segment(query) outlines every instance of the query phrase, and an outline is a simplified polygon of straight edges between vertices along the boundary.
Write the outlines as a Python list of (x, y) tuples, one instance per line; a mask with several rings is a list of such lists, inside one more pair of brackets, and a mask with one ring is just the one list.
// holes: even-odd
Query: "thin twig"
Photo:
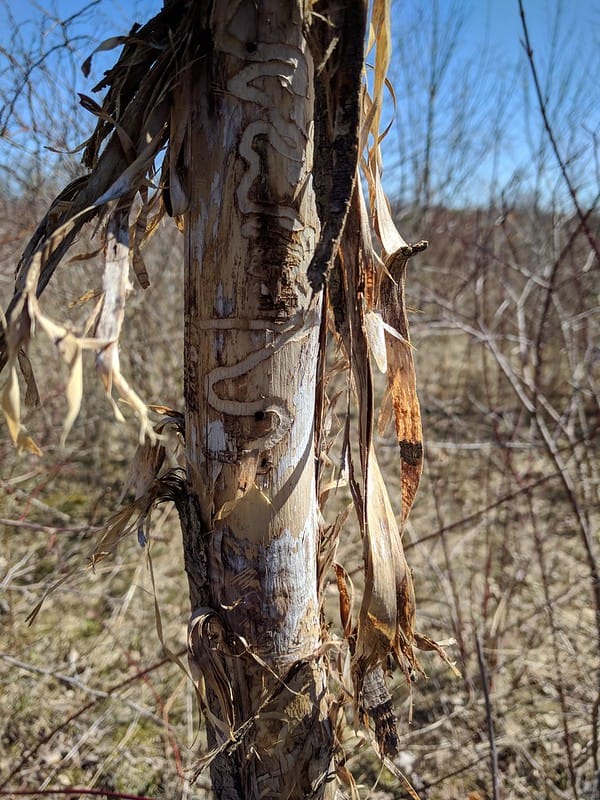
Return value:
[(425, 542), (443, 535), (472, 522), (505, 503), (530, 490), (549, 481), (557, 478), (557, 474), (553, 474), (543, 476), (529, 484), (514, 491), (503, 495), (492, 503), (485, 506), (453, 522), (438, 528), (435, 532), (426, 535), (412, 542), (404, 542), (404, 550), (406, 551)]
[[(139, 671), (106, 690), (105, 697), (100, 696), (95, 698), (80, 708), (38, 740), (28, 751), (22, 754), (21, 758), (0, 786), (0, 790), (4, 789), (9, 781), (20, 772), (23, 767), (36, 754), (40, 747), (47, 743), (59, 732), (88, 710), (104, 700), (115, 696), (116, 692), (137, 681), (167, 663), (171, 662), (171, 658), (165, 657), (151, 666)], [(175, 655), (182, 656), (187, 650), (183, 649)], [(153, 714), (153, 720), (158, 722), (158, 718)], [(164, 719), (159, 721), (164, 725)]]
[(60, 533), (72, 533), (95, 532), (102, 530), (102, 526), (91, 526), (87, 525), (71, 526), (57, 526), (45, 525), (40, 523), (23, 520), (18, 520), (6, 518), (0, 518), (0, 525), (4, 525), (8, 527), (23, 528), (34, 530), (51, 534)]
[[(113, 697), (109, 692), (91, 687), (75, 677), (58, 672), (48, 668), (38, 667), (24, 662), (5, 653), (0, 653), (0, 658), (16, 667), (35, 674), (39, 674), (53, 678), (58, 681), (79, 689), (100, 699), (105, 699)], [(146, 718), (153, 719), (157, 724), (164, 725), (164, 720), (153, 712), (136, 702), (123, 697), (118, 697), (119, 702), (129, 707), (137, 713)]]
[(584, 216), (579, 218), (579, 223), (572, 233), (552, 265), (549, 279), (545, 287), (545, 295), (542, 312), (539, 317), (538, 331), (533, 349), (536, 355), (534, 383), (534, 388), (536, 392), (541, 383), (540, 379), (543, 361), (543, 355), (542, 348), (545, 328), (553, 295), (555, 291), (556, 282), (559, 266), (565, 259), (581, 230), (585, 228), (588, 219), (596, 208), (600, 198), (599, 191)]
[(534, 512), (531, 496), (528, 492), (527, 498), (533, 530), (536, 552), (540, 568), (545, 602), (545, 606), (550, 628), (556, 666), (555, 672), (556, 676), (555, 685), (560, 705), (565, 749), (570, 781), (574, 799), (578, 800), (578, 793), (571, 731), (569, 727), (569, 712), (564, 680), (560, 648), (558, 642), (558, 630), (555, 619), (554, 605), (551, 599), (550, 592), (551, 578), (547, 571), (543, 538), (540, 533), (537, 518)]
[(597, 261), (600, 265), (600, 254), (597, 243), (587, 223), (586, 217), (579, 203), (577, 194), (567, 171), (565, 163), (560, 153), (548, 115), (534, 59), (522, 0), (518, 0), (524, 39), (524, 46), (530, 67), (538, 101), (545, 128), (560, 170), (589, 243), (595, 253)]
[(490, 748), (490, 756), (492, 776), (492, 792), (493, 800), (499, 800), (500, 796), (499, 789), (499, 781), (498, 758), (489, 690), (488, 683), (489, 679), (481, 642), (479, 634), (476, 634), (476, 644), (477, 654), (485, 705), (488, 736)]

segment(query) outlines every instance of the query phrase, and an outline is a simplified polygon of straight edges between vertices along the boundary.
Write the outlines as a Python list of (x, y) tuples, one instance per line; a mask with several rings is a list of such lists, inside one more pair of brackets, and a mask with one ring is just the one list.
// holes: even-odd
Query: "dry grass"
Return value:
[[(421, 654), (429, 679), (414, 686), (411, 724), (408, 691), (399, 679), (394, 688), (404, 751), (397, 761), (425, 800), (552, 798), (599, 800), (598, 729), (600, 634), (600, 584), (598, 580), (600, 375), (598, 274), (600, 257), (571, 214), (541, 212), (528, 206), (462, 212), (399, 210), (399, 228), (408, 241), (429, 238), (430, 250), (409, 264), (408, 290), (426, 440), (426, 472), (403, 539), (418, 591), (418, 629), (438, 640), (456, 639), (448, 649), (463, 674), (457, 679), (435, 656)], [(121, 544), (114, 558), (89, 571), (86, 560), (109, 513), (115, 509), (135, 446), (136, 425), (120, 426), (109, 419), (106, 401), (89, 369), (82, 412), (64, 450), (58, 446), (64, 410), (65, 370), (49, 344), (38, 336), (32, 357), (45, 402), (25, 420), (44, 450), (44, 459), (15, 455), (3, 427), (0, 438), (0, 791), (78, 787), (157, 798), (208, 798), (207, 778), (190, 787), (186, 777), (203, 745), (191, 684), (172, 655), (183, 652), (189, 606), (175, 511), (166, 506), (154, 514), (150, 547), (142, 549), (134, 538)], [(145, 400), (181, 406), (181, 293), (179, 244), (169, 235), (159, 240), (148, 264), (153, 287), (129, 301), (122, 353), (123, 371)], [(13, 265), (54, 193), (26, 181), (23, 206), (1, 197), (0, 264)], [(43, 302), (62, 319), (67, 305), (75, 322), (87, 309), (76, 301), (89, 286), (100, 288), (101, 270), (94, 261), (65, 263)], [(398, 798), (402, 792), (365, 746), (350, 762), (363, 797)], [(377, 444), (391, 496), (400, 496), (397, 443), (384, 437)], [(358, 526), (348, 524), (338, 552), (352, 575), (359, 575)], [(456, 129), (447, 162), (464, 152), (464, 170), (472, 169), (469, 134)], [(76, 566), (78, 571), (50, 595), (31, 628), (25, 620), (49, 586)], [(2, 307), (13, 290), (9, 265), (0, 277)], [(327, 603), (335, 630), (336, 594), (332, 583)], [(593, 181), (591, 152), (576, 157)], [(542, 152), (530, 166), (541, 174), (548, 168)], [(592, 215), (586, 222), (597, 239), (598, 219)], [(341, 488), (330, 510), (348, 501)], [(411, 91), (415, 83), (414, 59), (409, 57)], [(470, 105), (455, 104), (468, 119)]]
[[(457, 639), (449, 651), (464, 676), (459, 680), (434, 656), (421, 655), (429, 679), (415, 686), (412, 724), (408, 725), (408, 692), (399, 681), (395, 689), (404, 752), (398, 762), (426, 800), (492, 798), (495, 773), (501, 798), (595, 798), (593, 715), (598, 701), (598, 627), (579, 509), (598, 543), (598, 401), (598, 358), (590, 350), (598, 333), (597, 262), (584, 272), (588, 252), (578, 236), (567, 253), (562, 252), (573, 230), (544, 215), (534, 225), (525, 213), (495, 225), (498, 216), (437, 213), (422, 221), (415, 237), (429, 235), (432, 249), (412, 264), (408, 284), (427, 449), (425, 474), (404, 540), (416, 578), (419, 630), (437, 639)], [(115, 507), (135, 442), (135, 430), (106, 420), (105, 400), (90, 377), (83, 412), (64, 451), (57, 446), (62, 415), (62, 374), (52, 353), (40, 349), (34, 361), (47, 402), (26, 420), (46, 451), (43, 460), (12, 454), (6, 434), (2, 435), (0, 598), (0, 740), (0, 784), (4, 789), (82, 786), (154, 797), (208, 798), (206, 777), (190, 787), (185, 779), (203, 743), (194, 739), (198, 719), (192, 689), (180, 667), (165, 657), (156, 624), (155, 599), (160, 609), (164, 644), (174, 653), (183, 652), (189, 607), (176, 514), (168, 507), (155, 513), (150, 548), (157, 588), (155, 597), (146, 550), (134, 540), (122, 543), (113, 561), (101, 563), (94, 575), (85, 565), (101, 524)], [(146, 399), (177, 405), (181, 390), (179, 348), (172, 344), (180, 334), (177, 244), (167, 237), (148, 264), (154, 287), (133, 300), (127, 324), (132, 340), (145, 341), (144, 358), (125, 346), (124, 370)], [(352, 763), (363, 796), (398, 798), (401, 791), (364, 748)], [(529, 379), (551, 266), (561, 256), (544, 330), (542, 363), (532, 384)], [(79, 296), (78, 263), (63, 269), (51, 301), (63, 307)], [(388, 486), (399, 486), (397, 450), (392, 439), (378, 443)], [(48, 597), (33, 627), (24, 621), (51, 582), (74, 566), (82, 569)], [(356, 531), (350, 526), (340, 543), (344, 560), (357, 557)], [(541, 393), (545, 402), (528, 411), (515, 388)], [(558, 463), (540, 429), (538, 416), (544, 421), (560, 456)], [(509, 364), (503, 373), (493, 352), (496, 345)], [(529, 273), (537, 277), (523, 301)], [(492, 762), (489, 721), (497, 760)]]

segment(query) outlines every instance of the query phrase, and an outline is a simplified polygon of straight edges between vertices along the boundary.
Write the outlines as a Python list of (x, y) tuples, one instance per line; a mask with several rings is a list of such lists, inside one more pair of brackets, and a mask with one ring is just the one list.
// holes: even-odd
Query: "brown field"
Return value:
[[(524, 210), (430, 211), (420, 217), (398, 210), (399, 227), (406, 239), (429, 238), (431, 248), (409, 264), (408, 295), (426, 443), (425, 474), (403, 539), (416, 584), (419, 630), (439, 641), (456, 640), (447, 649), (463, 675), (459, 679), (432, 653), (420, 657), (428, 679), (416, 682), (411, 697), (400, 678), (393, 683), (403, 750), (397, 763), (425, 800), (482, 800), (492, 798), (495, 779), (503, 799), (562, 798), (599, 799), (598, 728), (600, 634), (598, 573), (600, 373), (599, 263), (575, 217)], [(45, 453), (43, 458), (14, 455), (4, 426), (0, 430), (0, 790), (84, 787), (162, 798), (208, 798), (208, 776), (190, 785), (187, 778), (203, 746), (193, 688), (174, 656), (182, 657), (189, 606), (176, 512), (168, 505), (155, 511), (149, 549), (134, 540), (122, 542), (115, 557), (91, 571), (86, 563), (105, 520), (115, 510), (135, 446), (136, 425), (116, 423), (88, 363), (84, 407), (64, 449), (59, 446), (65, 375), (51, 345), (39, 336), (31, 355), (44, 403), (27, 414), (26, 425)], [(178, 243), (168, 231), (154, 243), (147, 265), (153, 286), (131, 298), (122, 355), (123, 371), (147, 401), (179, 406), (181, 401), (181, 257)], [(97, 262), (65, 262), (44, 303), (54, 314), (82, 314), (77, 298), (100, 281)], [(380, 766), (368, 744), (354, 736), (347, 745), (362, 798), (403, 798), (393, 776)], [(398, 456), (393, 438), (383, 433), (377, 449), (392, 497), (399, 495)], [(356, 525), (349, 521), (337, 555), (360, 586)], [(2, 264), (11, 265), (25, 236), (2, 240)], [(48, 589), (73, 569), (74, 573), (48, 596), (32, 626), (25, 620)], [(3, 302), (10, 296), (9, 266), (0, 278)], [(328, 590), (332, 630), (337, 624), (333, 583)]]

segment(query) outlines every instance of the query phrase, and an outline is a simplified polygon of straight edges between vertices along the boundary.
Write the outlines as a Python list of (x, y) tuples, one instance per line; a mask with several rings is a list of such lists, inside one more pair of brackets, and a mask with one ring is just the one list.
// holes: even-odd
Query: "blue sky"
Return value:
[[(556, 12), (560, 14), (565, 35), (572, 43), (579, 42), (582, 48), (583, 55), (594, 47), (598, 47), (598, 39), (600, 32), (600, 3), (586, 0), (565, 0), (561, 3), (554, 0), (524, 0), (524, 8), (534, 47), (543, 51), (551, 37)], [(473, 2), (468, 5), (466, 25), (468, 36), (472, 39), (474, 47), (489, 45), (493, 51), (504, 51), (510, 56), (516, 57), (520, 53), (521, 47), (522, 31), (517, 0), (488, 0), (484, 2)], [(440, 0), (440, 6), (448, 8), (453, 4), (448, 0)]]
[[(556, 168), (541, 135), (540, 118), (531, 90), (531, 79), (525, 64), (517, 0), (395, 0), (392, 15), (397, 53), (391, 75), (396, 87), (398, 124), (385, 145), (386, 175), (390, 195), (397, 191), (410, 200), (423, 158), (418, 151), (426, 137), (427, 87), (433, 20), (438, 18), (440, 43), (450, 34), (455, 40), (448, 66), (439, 84), (433, 126), (434, 154), (431, 183), (443, 202), (481, 202), (504, 186), (540, 192), (547, 196), (558, 191)], [(600, 0), (524, 0), (533, 49), (542, 84), (548, 88), (548, 109), (566, 158), (571, 160), (583, 193), (594, 190), (583, 183), (594, 184), (595, 136), (600, 136), (599, 60), (600, 26)], [(38, 98), (43, 103), (51, 92), (50, 109), (54, 110), (69, 101), (73, 113), (77, 108), (73, 90), (87, 93), (114, 59), (117, 51), (96, 56), (90, 78), (86, 80), (77, 67), (98, 41), (127, 31), (134, 20), (144, 22), (160, 8), (161, 0), (99, 0), (68, 29), (77, 36), (72, 55), (60, 62), (52, 88)], [(0, 0), (0, 43), (9, 53), (17, 48), (18, 40), (7, 40), (10, 14), (20, 27), (20, 45), (36, 38), (41, 47), (60, 38), (60, 24), (47, 22), (41, 35), (39, 21), (42, 10), (56, 20), (65, 20), (86, 5), (80, 0), (57, 0), (34, 2), (23, 0)], [(81, 128), (54, 127), (42, 132), (54, 138), (53, 146), (73, 146), (92, 120), (80, 111)], [(7, 134), (23, 151), (33, 147), (26, 131), (8, 126)], [(6, 141), (0, 144), (0, 162), (6, 161)], [(442, 196), (454, 180), (453, 198)], [(403, 71), (397, 60), (403, 49), (406, 66)], [(591, 166), (594, 180), (588, 180)]]
[[(436, 17), (438, 45), (452, 51), (435, 99), (433, 177), (435, 194), (442, 202), (464, 204), (471, 202), (485, 203), (487, 198), (511, 192), (537, 196), (547, 202), (564, 202), (565, 195), (543, 126), (525, 53), (518, 0), (473, 1), (465, 0), (398, 0), (394, 6), (395, 51), (392, 73), (398, 99), (398, 122), (387, 154), (400, 185), (400, 193), (411, 199), (412, 184), (423, 161), (423, 142), (427, 135), (428, 113), (428, 84)], [(600, 2), (596, 0), (524, 0), (526, 19), (540, 81), (547, 96), (547, 110), (562, 153), (571, 166), (575, 181), (586, 199), (596, 193), (599, 181), (594, 162), (597, 151), (595, 139), (600, 133), (600, 100), (597, 76), (600, 71)], [(398, 144), (394, 154), (394, 135)]]

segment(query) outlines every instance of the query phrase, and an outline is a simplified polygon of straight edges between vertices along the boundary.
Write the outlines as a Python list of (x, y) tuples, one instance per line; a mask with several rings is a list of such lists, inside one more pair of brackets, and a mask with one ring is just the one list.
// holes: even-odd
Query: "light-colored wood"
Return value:
[[(192, 603), (207, 603), (219, 616), (212, 629), (215, 646), (209, 650), (214, 669), (206, 671), (212, 746), (225, 748), (211, 765), (215, 793), (221, 798), (324, 796), (334, 742), (325, 699), (327, 672), (319, 648), (321, 637), (317, 583), (318, 513), (314, 471), (313, 416), (321, 296), (313, 297), (305, 276), (320, 231), (312, 183), (312, 61), (303, 37), (301, 7), (296, 3), (273, 0), (270, 10), (250, 2), (216, 4), (209, 24), (213, 50), (209, 60), (200, 59), (183, 81), (183, 91), (189, 91), (190, 113), (185, 159), (187, 172), (185, 341), (186, 451), (188, 488), (201, 519), (184, 531), (188, 575), (196, 568), (189, 553), (203, 550), (206, 557), (197, 569), (206, 573), (190, 577)], [(220, 685), (223, 672), (230, 682), (230, 690)]]

